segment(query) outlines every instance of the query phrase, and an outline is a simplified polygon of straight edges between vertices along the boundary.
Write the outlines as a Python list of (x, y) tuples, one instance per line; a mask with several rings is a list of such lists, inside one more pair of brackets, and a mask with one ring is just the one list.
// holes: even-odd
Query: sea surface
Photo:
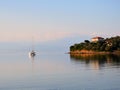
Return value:
[(19, 51), (13, 50), (5, 50), (7, 51), (2, 50), (1, 52), (0, 50), (0, 90), (120, 90), (120, 56), (116, 55), (100, 55), (92, 56), (86, 55), (81, 56), (77, 55), (78, 56), (66, 54), (65, 52), (59, 52), (59, 50), (55, 52), (46, 52), (36, 51), (37, 55), (33, 58), (29, 57), (28, 54), (28, 50), (17, 50)]

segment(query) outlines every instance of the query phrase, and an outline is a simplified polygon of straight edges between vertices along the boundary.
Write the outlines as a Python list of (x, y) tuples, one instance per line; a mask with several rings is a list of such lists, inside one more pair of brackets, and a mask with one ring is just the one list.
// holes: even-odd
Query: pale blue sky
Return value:
[(101, 36), (105, 37), (112, 36), (120, 35), (120, 0), (0, 0), (0, 41), (26, 41), (30, 41), (33, 36), (38, 42), (47, 41), (61, 39), (71, 37), (69, 38), (78, 36), (82, 37), (89, 36), (89, 37), (96, 36)]

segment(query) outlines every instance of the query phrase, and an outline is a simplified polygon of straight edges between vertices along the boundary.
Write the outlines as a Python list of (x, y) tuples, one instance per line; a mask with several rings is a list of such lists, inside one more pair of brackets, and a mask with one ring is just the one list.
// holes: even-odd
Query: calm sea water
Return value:
[(37, 56), (34, 58), (29, 58), (28, 55), (28, 51), (7, 51), (3, 52), (4, 51), (0, 52), (0, 90), (120, 90), (120, 56), (112, 55), (92, 56), (73, 56), (68, 54), (56, 52), (58, 53), (38, 52), (37, 51)]

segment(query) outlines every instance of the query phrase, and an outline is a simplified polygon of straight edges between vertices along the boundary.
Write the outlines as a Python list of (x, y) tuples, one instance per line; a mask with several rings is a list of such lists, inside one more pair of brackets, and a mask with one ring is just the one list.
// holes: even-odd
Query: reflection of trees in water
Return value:
[(80, 54), (82, 55), (77, 54), (75, 55), (70, 55), (71, 60), (77, 62), (84, 62), (86, 64), (92, 64), (96, 67), (102, 67), (107, 64), (107, 65), (116, 66), (120, 66), (120, 55), (115, 55), (111, 54), (110, 56), (110, 54), (104, 55), (100, 55), (96, 54), (98, 55), (84, 54)]

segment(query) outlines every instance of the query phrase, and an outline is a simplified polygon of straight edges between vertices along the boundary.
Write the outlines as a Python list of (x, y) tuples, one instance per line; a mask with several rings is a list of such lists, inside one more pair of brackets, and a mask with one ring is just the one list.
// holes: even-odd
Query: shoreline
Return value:
[(80, 50), (74, 50), (76, 51), (71, 51), (67, 53), (73, 55), (77, 54), (81, 54), (79, 55), (86, 54), (94, 55), (99, 54), (113, 54), (120, 55), (120, 51), (107, 52), (105, 51), (98, 51), (86, 50), (82, 50), (78, 51)]

